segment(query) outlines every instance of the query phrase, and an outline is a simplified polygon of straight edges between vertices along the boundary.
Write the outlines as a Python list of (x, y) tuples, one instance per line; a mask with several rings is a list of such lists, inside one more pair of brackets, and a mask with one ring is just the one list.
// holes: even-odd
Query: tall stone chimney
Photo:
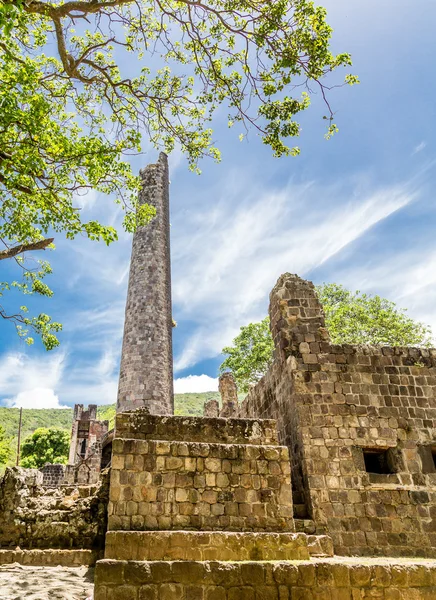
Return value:
[(142, 186), (139, 196), (140, 204), (147, 203), (156, 207), (156, 216), (148, 225), (138, 228), (134, 235), (133, 240), (125, 318), (117, 407), (117, 413), (146, 406), (152, 414), (174, 414), (173, 387), (172, 334), (171, 283), (170, 256), (169, 211), (169, 181), (167, 156), (161, 152), (157, 164), (149, 165), (140, 171)]

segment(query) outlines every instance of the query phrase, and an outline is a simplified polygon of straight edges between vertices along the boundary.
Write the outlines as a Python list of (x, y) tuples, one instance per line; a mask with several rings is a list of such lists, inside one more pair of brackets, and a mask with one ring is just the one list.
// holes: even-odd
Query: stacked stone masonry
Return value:
[(151, 415), (147, 410), (137, 410), (131, 412), (116, 414), (116, 439), (133, 439), (171, 441), (182, 441), (221, 444), (244, 444), (278, 446), (278, 438), (275, 421), (271, 419), (236, 419), (184, 417)]
[(117, 407), (119, 412), (145, 407), (155, 414), (173, 414), (172, 334), (171, 285), (169, 207), (169, 182), (167, 157), (161, 152), (157, 164), (149, 165), (141, 171), (142, 188), (139, 197), (139, 205), (148, 204), (156, 209), (156, 215), (148, 225), (137, 227), (133, 240), (124, 329)]
[(287, 445), (290, 451), (295, 503), (303, 502), (315, 523), (317, 532), (332, 535), (336, 553), (354, 555), (403, 555), (436, 556), (436, 470), (434, 457), (436, 448), (436, 350), (411, 348), (367, 347), (331, 344), (324, 323), (324, 317), (312, 284), (287, 273), (280, 278), (270, 297), (270, 320), (276, 351), (274, 363), (265, 377), (250, 392), (240, 408), (240, 417), (277, 418), (280, 442)]
[(59, 549), (39, 549), (29, 550), (19, 549), (0, 550), (0, 565), (11, 564), (17, 563), (22, 565), (31, 566), (71, 567), (88, 566), (93, 566), (101, 555), (101, 551), (79, 549), (75, 550)]
[[(124, 439), (116, 437), (113, 444), (109, 510), (109, 530), (188, 529), (242, 531), (289, 531), (293, 530), (291, 487), (288, 448), (266, 444), (273, 437), (273, 424), (268, 422), (214, 419), (202, 419), (179, 417), (157, 418), (146, 414), (126, 413), (117, 416), (116, 435), (124, 435), (126, 428), (136, 437), (143, 435), (148, 439)], [(168, 437), (178, 441), (160, 440), (159, 430)], [(209, 442), (187, 441), (200, 438)], [(131, 422), (131, 428), (125, 421), (126, 417)]]
[(210, 399), (204, 404), (203, 415), (205, 417), (210, 417), (215, 418), (219, 416), (219, 403), (218, 401), (214, 399)]
[(39, 470), (15, 467), (6, 469), (4, 476), (0, 480), (0, 548), (13, 548), (66, 549), (70, 548), (87, 549), (103, 549), (107, 523), (107, 507), (109, 487), (108, 474), (103, 476), (96, 486), (64, 486), (57, 488), (47, 488), (43, 486), (43, 475)]
[(307, 536), (301, 533), (283, 533), (204, 531), (149, 531), (145, 532), (121, 531), (108, 531), (106, 538), (105, 559), (145, 561), (174, 560), (198, 560), (202, 561), (219, 560), (233, 561), (264, 560), (300, 560), (307, 559), (311, 556), (333, 556), (332, 540), (327, 536)]
[(436, 596), (436, 563), (417, 562), (410, 564), (393, 561), (389, 562), (336, 559), (319, 559), (310, 561), (266, 562), (195, 562), (185, 561), (165, 562), (159, 561), (147, 562), (102, 560), (97, 563), (95, 575), (96, 587), (95, 600), (305, 600), (366, 600), (373, 598), (384, 600), (433, 600)]
[(82, 404), (75, 404), (74, 409), (73, 420), (68, 463), (66, 467), (63, 483), (69, 485), (79, 484), (80, 485), (90, 485), (98, 483), (102, 466), (103, 441), (107, 436), (109, 423), (107, 420), (101, 421), (97, 419), (97, 405), (90, 405), (86, 411)]
[(219, 391), (221, 395), (221, 406), (220, 417), (226, 418), (235, 417), (238, 413), (238, 398), (236, 382), (231, 372), (224, 372), (219, 378)]
[(43, 487), (49, 487), (56, 488), (64, 483), (65, 470), (65, 466), (61, 464), (52, 464), (46, 463), (40, 470), (43, 476), (42, 483)]

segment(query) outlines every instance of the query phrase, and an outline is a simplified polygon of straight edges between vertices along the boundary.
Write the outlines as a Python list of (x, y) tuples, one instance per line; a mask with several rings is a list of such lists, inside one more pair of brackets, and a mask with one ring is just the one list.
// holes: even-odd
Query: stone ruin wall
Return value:
[[(336, 554), (349, 555), (436, 556), (436, 471), (434, 455), (436, 447), (436, 350), (410, 348), (364, 347), (331, 344), (324, 323), (323, 313), (311, 284), (287, 273), (280, 278), (270, 297), (270, 319), (276, 350), (275, 360), (268, 374), (251, 390), (240, 409), (241, 417), (277, 418), (280, 441), (290, 449), (295, 502), (303, 502), (315, 523), (317, 533), (329, 533), (333, 539)], [(365, 464), (369, 451), (380, 452), (384, 473), (371, 473)]]
[(208, 417), (217, 418), (219, 415), (219, 404), (218, 400), (214, 399), (209, 399), (211, 400), (206, 401), (203, 408), (203, 415), (204, 417)]
[(190, 529), (234, 531), (288, 531), (293, 529), (289, 457), (287, 448), (277, 446), (274, 424), (269, 421), (263, 423), (216, 419), (169, 417), (161, 418), (139, 411), (117, 415), (116, 436), (113, 445), (109, 509), (109, 530), (155, 530)]
[(52, 488), (56, 488), (60, 486), (64, 483), (65, 473), (66, 467), (62, 464), (54, 464), (46, 463), (43, 467), (38, 470), (43, 474), (42, 485), (43, 487)]
[(107, 420), (101, 421), (97, 419), (97, 405), (90, 404), (86, 411), (82, 404), (75, 404), (74, 409), (73, 420), (68, 463), (65, 470), (64, 478), (62, 483), (69, 485), (87, 485), (98, 484), (102, 465), (103, 441), (107, 437), (109, 423)]
[(98, 550), (103, 548), (107, 522), (107, 509), (109, 480), (108, 473), (103, 473), (98, 484), (94, 486), (64, 486), (56, 488), (43, 486), (44, 474), (37, 470), (15, 467), (6, 469), (4, 476), (0, 480), (0, 548), (43, 549), (49, 548), (68, 549), (73, 548)]
[(152, 416), (143, 411), (118, 414), (111, 478), (109, 520), (104, 559), (96, 563), (94, 600), (352, 600), (378, 598), (386, 600), (428, 600), (436, 595), (436, 569), (434, 561), (415, 560), (407, 562), (391, 559), (347, 559), (332, 556), (333, 549), (329, 536), (308, 536), (302, 533), (293, 533), (291, 486), (287, 448), (278, 446), (274, 421), (264, 420)]
[(232, 373), (226, 372), (219, 376), (219, 390), (221, 397), (221, 409), (219, 416), (223, 418), (231, 418), (236, 416), (238, 412), (238, 396), (236, 383)]

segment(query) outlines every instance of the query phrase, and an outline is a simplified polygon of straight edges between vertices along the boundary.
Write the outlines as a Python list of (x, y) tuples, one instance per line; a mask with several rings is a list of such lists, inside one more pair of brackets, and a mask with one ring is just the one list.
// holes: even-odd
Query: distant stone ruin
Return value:
[(89, 405), (88, 410), (84, 410), (83, 404), (76, 404), (74, 408), (72, 431), (70, 443), (70, 449), (68, 462), (63, 483), (71, 485), (76, 484), (88, 485), (98, 483), (101, 470), (107, 467), (110, 461), (110, 456), (104, 449), (108, 442), (108, 432), (109, 422), (97, 420), (97, 405)]

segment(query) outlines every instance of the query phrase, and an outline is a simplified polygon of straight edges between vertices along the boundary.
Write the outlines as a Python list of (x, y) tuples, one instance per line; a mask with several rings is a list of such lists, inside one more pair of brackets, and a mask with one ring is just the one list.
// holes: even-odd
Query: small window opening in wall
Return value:
[(371, 474), (390, 474), (395, 473), (395, 470), (393, 469), (392, 462), (389, 455), (389, 450), (371, 449), (364, 449), (363, 453), (366, 471)]
[(86, 441), (85, 439), (81, 442), (80, 449), (80, 455), (83, 459), (85, 457), (86, 453)]
[(436, 447), (432, 447), (431, 451), (432, 453), (433, 463), (436, 471)]

